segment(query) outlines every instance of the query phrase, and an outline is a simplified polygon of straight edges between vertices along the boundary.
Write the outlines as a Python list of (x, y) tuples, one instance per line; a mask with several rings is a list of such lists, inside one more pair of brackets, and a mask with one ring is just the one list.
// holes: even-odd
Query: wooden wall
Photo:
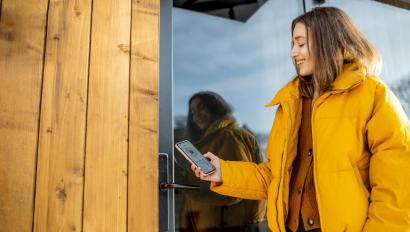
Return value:
[(159, 12), (159, 0), (0, 0), (1, 13), (0, 18), (0, 231), (12, 232), (41, 231), (157, 231), (158, 225), (157, 181), (158, 127)]

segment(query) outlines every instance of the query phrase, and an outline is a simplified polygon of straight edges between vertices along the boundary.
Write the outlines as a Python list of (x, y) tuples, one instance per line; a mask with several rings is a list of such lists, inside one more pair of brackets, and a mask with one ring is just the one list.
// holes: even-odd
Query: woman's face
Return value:
[(298, 75), (303, 76), (308, 76), (313, 74), (314, 63), (313, 59), (310, 55), (309, 49), (311, 44), (308, 44), (308, 40), (307, 35), (307, 29), (304, 24), (299, 22), (295, 26), (293, 31), (292, 42), (291, 57), (297, 71)]
[(211, 120), (210, 119), (210, 115), (206, 110), (204, 105), (199, 98), (195, 98), (191, 101), (190, 106), (190, 110), (192, 114), (194, 123), (201, 129), (204, 130), (209, 126)]

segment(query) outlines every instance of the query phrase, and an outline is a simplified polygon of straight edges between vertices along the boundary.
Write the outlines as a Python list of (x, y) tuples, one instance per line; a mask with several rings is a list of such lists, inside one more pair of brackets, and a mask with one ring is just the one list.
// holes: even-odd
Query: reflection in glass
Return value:
[[(189, 101), (189, 111), (186, 131), (188, 140), (190, 140), (201, 153), (211, 152), (217, 155), (224, 160), (241, 161), (246, 161), (260, 163), (262, 159), (257, 141), (254, 136), (250, 132), (243, 128), (239, 127), (234, 117), (230, 105), (225, 100), (216, 93), (207, 91), (194, 94)], [(211, 191), (209, 182), (199, 180), (189, 169), (189, 165), (185, 166), (180, 164), (184, 169), (180, 170), (179, 175), (182, 182), (193, 184), (201, 187), (200, 192), (194, 191), (189, 191), (185, 192), (181, 205), (180, 222), (180, 231), (254, 231), (263, 225), (259, 223), (266, 221), (266, 201), (244, 200), (220, 195)]]

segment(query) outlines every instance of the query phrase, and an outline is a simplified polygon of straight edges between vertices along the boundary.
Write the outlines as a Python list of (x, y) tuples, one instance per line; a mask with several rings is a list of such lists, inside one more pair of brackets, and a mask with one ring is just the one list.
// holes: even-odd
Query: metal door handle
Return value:
[[(199, 186), (189, 185), (183, 184), (173, 183), (173, 172), (170, 172), (169, 167), (171, 167), (171, 171), (173, 171), (173, 163), (168, 162), (168, 154), (164, 153), (159, 153), (158, 162), (158, 170), (159, 168), (158, 177), (159, 189), (158, 193), (159, 203), (158, 207), (159, 211), (159, 231), (175, 231), (175, 227), (173, 224), (174, 218), (174, 212), (175, 208), (174, 203), (174, 191), (169, 191), (167, 190), (178, 189), (195, 190), (199, 190), (200, 188)], [(163, 1), (168, 1), (166, 0), (160, 0)]]
[(199, 186), (183, 184), (173, 183), (161, 183), (160, 186), (161, 191), (165, 191), (172, 188), (177, 189), (194, 190), (200, 190), (200, 188)]

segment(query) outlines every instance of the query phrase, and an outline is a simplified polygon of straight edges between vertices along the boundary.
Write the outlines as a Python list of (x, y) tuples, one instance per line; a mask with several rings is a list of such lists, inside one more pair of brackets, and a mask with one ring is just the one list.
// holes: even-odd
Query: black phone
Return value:
[(192, 164), (193, 164), (200, 168), (204, 175), (208, 175), (211, 174), (216, 171), (216, 167), (212, 165), (209, 160), (205, 158), (202, 154), (190, 141), (186, 140), (185, 140), (175, 144), (176, 149)]

